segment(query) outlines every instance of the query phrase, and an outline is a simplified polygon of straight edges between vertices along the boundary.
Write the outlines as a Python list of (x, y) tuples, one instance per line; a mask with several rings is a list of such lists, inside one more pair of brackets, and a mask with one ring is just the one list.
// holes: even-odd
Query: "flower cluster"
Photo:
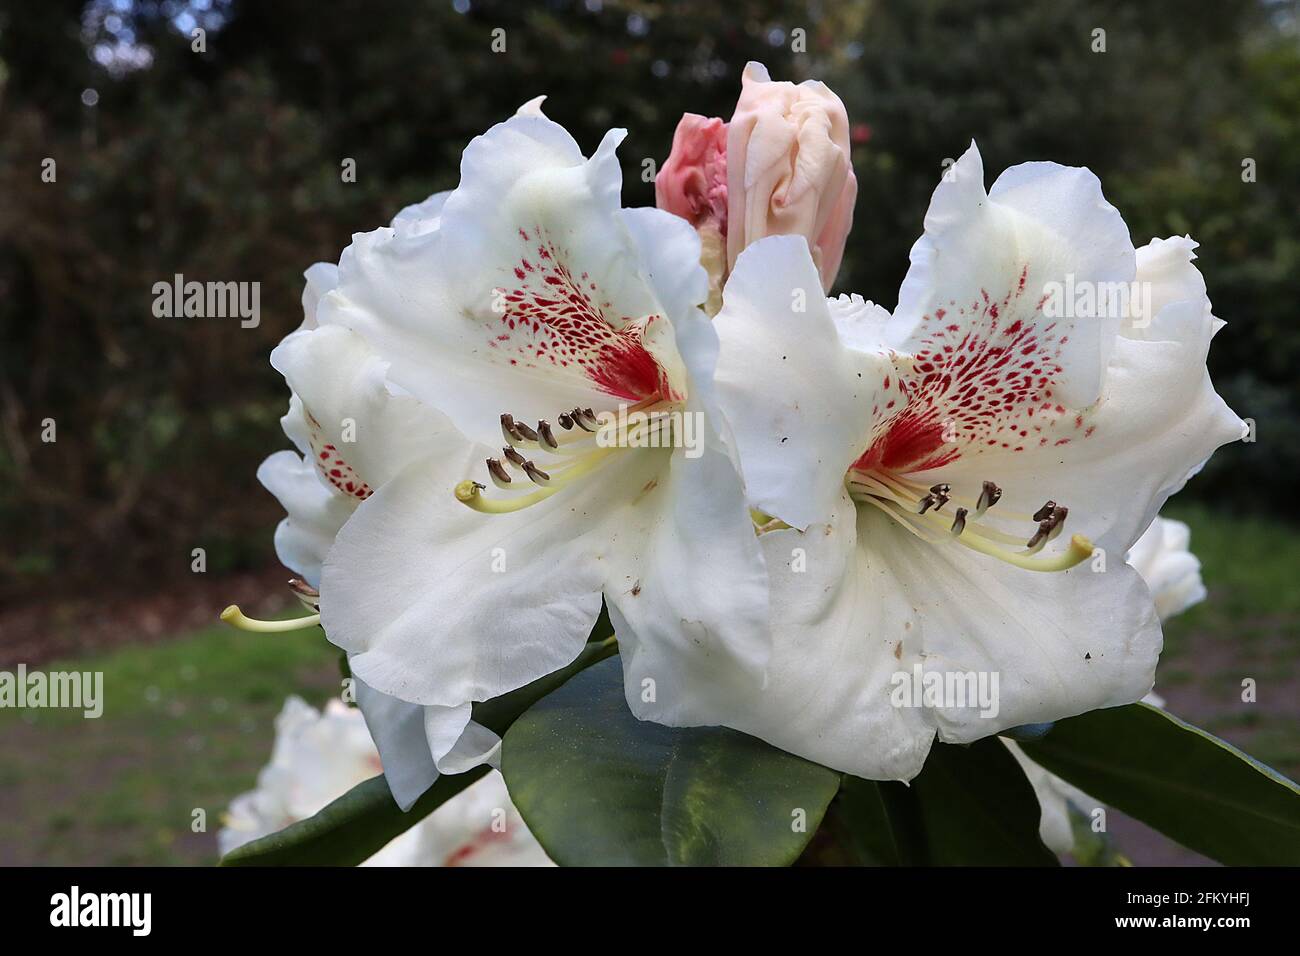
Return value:
[[(628, 705), (638, 718), (672, 726), (726, 726), (840, 771), (878, 780), (911, 780), (935, 740), (966, 743), (1013, 728), (1136, 701), (1150, 691), (1161, 642), (1157, 600), (1127, 560), (1163, 504), (1218, 446), (1241, 437), (1244, 425), (1216, 394), (1205, 368), (1210, 339), (1219, 330), (1188, 238), (1157, 239), (1138, 250), (1090, 171), (1037, 161), (1005, 170), (989, 190), (976, 146), (942, 172), (893, 312), (855, 294), (826, 299), (842, 256), (856, 194), (844, 104), (821, 83), (775, 83), (751, 63), (731, 122), (686, 115), (656, 184), (660, 208), (622, 208), (617, 129), (589, 156), (533, 102), (468, 144), (457, 188), (400, 211), (389, 226), (356, 236), (337, 262), (308, 270), (304, 322), (271, 355), (293, 393), (283, 427), (298, 449), (272, 455), (258, 475), (288, 511), (275, 542), (331, 640), (347, 653), (359, 700), (396, 800), (408, 808), (438, 776), (497, 759), (498, 737), (471, 719), (471, 706), (520, 688), (573, 662), (605, 607), (617, 637)], [(946, 700), (899, 708), (890, 683), (911, 671), (1000, 675), (998, 707)], [(1065, 288), (1095, 290), (1087, 307), (1062, 299)]]

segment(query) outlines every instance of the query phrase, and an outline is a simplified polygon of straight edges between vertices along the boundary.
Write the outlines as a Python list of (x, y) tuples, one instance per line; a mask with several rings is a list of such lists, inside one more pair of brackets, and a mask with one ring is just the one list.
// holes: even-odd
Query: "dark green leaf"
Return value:
[(1300, 786), (1221, 740), (1154, 707), (1141, 703), (1093, 712), (1060, 721), (1043, 740), (1022, 743), (1023, 750), (1038, 763), (1100, 801), (1120, 809), (1189, 848), (1228, 865), (1300, 865)]
[[(361, 783), (311, 817), (235, 850), (222, 859), (222, 866), (329, 865), (357, 865), (488, 772), (488, 767), (479, 767), (459, 775), (442, 775), (406, 814), (396, 804), (382, 775)], [(518, 716), (578, 672), (617, 652), (613, 640), (590, 643), (572, 664), (525, 687), (475, 706), (473, 718), (497, 733), (503, 735)]]
[(533, 707), (512, 726), (505, 739), (502, 768), (513, 799), (529, 827), (555, 861), (569, 865), (789, 865), (800, 855), (840, 784), (837, 773), (774, 748), (754, 738), (724, 728), (671, 728), (635, 719), (625, 703), (620, 662), (606, 661), (585, 671)]
[(799, 860), (799, 865), (834, 866), (898, 866), (902, 860), (882, 789), (878, 782), (845, 775), (838, 793), (828, 809), (821, 827), (806, 852)]
[(1013, 866), (1056, 866), (1060, 863), (1039, 837), (1040, 807), (1032, 788), (1012, 754), (995, 736), (964, 746), (935, 743), (921, 773), (908, 788), (893, 783), (881, 785), (903, 864)]

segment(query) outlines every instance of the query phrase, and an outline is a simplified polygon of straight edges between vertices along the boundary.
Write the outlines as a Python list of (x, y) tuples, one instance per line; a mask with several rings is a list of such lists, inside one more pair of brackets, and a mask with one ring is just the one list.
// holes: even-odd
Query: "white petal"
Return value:
[[(501, 738), (487, 727), (470, 720), (461, 733), (452, 741), (452, 745), (437, 761), (440, 771), (449, 774), (458, 774), (484, 764), (498, 768), (500, 763)], [(438, 753), (442, 746), (441, 741), (450, 740), (450, 731), (444, 738), (442, 730), (446, 708), (426, 707), (425, 712), (427, 734), (434, 752)]]
[(1074, 848), (1074, 836), (1070, 810), (1071, 803), (1082, 812), (1087, 813), (1100, 804), (1077, 788), (1051, 773), (1027, 757), (1015, 741), (1003, 739), (1004, 743), (1021, 766), (1033, 789), (1041, 807), (1040, 836), (1046, 846), (1059, 856), (1071, 853)]
[(386, 363), (380, 360), (360, 336), (336, 326), (291, 334), (272, 353), (272, 364), (282, 373), (301, 402), (307, 417), (309, 444), (323, 476), (343, 494), (351, 494), (359, 500), (365, 497), (362, 483), (372, 490), (388, 480), (409, 463), (461, 439), (441, 415), (407, 395), (393, 395), (385, 380)]
[(890, 315), (886, 309), (856, 294), (846, 294), (827, 300), (828, 310), (841, 342), (847, 348), (861, 352), (876, 353), (888, 350), (885, 343)]
[[(1087, 565), (1055, 575), (1021, 570), (974, 553), (955, 543), (923, 542), (868, 505), (854, 511), (846, 496), (833, 522), (803, 531), (774, 531), (760, 536), (772, 578), (773, 646), (766, 688), (721, 686), (719, 706), (733, 709), (719, 721), (836, 769), (871, 779), (911, 779), (921, 768), (936, 730), (945, 741), (965, 743), (1026, 723), (1037, 723), (1138, 700), (1150, 689), (1161, 642), (1159, 626), (1138, 574), (1122, 564), (1094, 574)], [(923, 691), (926, 680), (945, 680), (970, 695), (928, 698)]]
[(890, 344), (933, 363), (941, 359), (947, 346), (959, 350), (973, 340), (1006, 344), (1014, 339), (1014, 350), (1037, 346), (1032, 358), (1053, 381), (1054, 396), (1068, 404), (1087, 404), (1096, 397), (1121, 316), (1052, 317), (1044, 311), (1066, 298), (1062, 289), (1053, 293), (1053, 284), (1132, 282), (1135, 272), (1135, 254), (1122, 218), (1103, 196), (1097, 178), (1088, 170), (1034, 162), (1007, 169), (988, 194), (984, 189), (982, 161), (974, 145), (946, 171), (925, 217), (925, 233), (912, 248), (912, 266), (903, 284), (890, 329)]
[(426, 865), (445, 866), (554, 866), (528, 829), (510, 799), (501, 773), (493, 771), (434, 811), (420, 826), (422, 846), (421, 855)]
[(269, 456), (258, 468), (257, 478), (278, 500), (288, 515), (277, 527), (274, 542), (277, 556), (282, 563), (296, 572), (309, 584), (319, 587), (321, 570), (325, 557), (339, 530), (355, 509), (355, 500), (339, 494), (323, 482), (315, 466), (288, 449)]
[[(624, 546), (611, 550), (606, 599), (619, 642), (629, 706), (637, 716), (675, 727), (720, 724), (726, 710), (715, 707), (722, 687), (732, 683), (761, 684), (770, 645), (767, 574), (739, 477), (731, 458), (715, 442), (701, 448), (698, 458), (679, 450), (673, 454), (671, 467), (628, 513)], [(653, 699), (645, 700), (645, 680), (653, 681)]]
[(452, 707), (425, 706), (406, 702), (379, 692), (361, 680), (354, 678), (357, 702), (380, 754), (384, 773), (395, 800), (404, 812), (438, 779), (439, 772), (452, 774), (464, 772), (483, 763), (494, 763), (500, 746), (500, 737), (471, 720), (471, 705), (467, 703)]
[(547, 98), (544, 94), (535, 97), (527, 101), (518, 108), (515, 115), (520, 116), (544, 116), (542, 105)]
[(1157, 516), (1128, 553), (1127, 560), (1141, 575), (1149, 588), (1159, 616), (1163, 621), (1176, 615), (1205, 599), (1207, 593), (1200, 575), (1200, 562), (1189, 550), (1190, 530), (1185, 523)]
[[(438, 770), (425, 726), (425, 708), (381, 693), (354, 676), (356, 700), (379, 752), (384, 773), (394, 799), (404, 812), (437, 780)], [(458, 724), (454, 731), (457, 738), (470, 719), (470, 706), (466, 704), (462, 707), (437, 709), (444, 723)]]
[(621, 400), (639, 400), (659, 388), (662, 371), (642, 342), (668, 321), (641, 271), (637, 248), (618, 209), (621, 176), (614, 150), (622, 132), (610, 133), (589, 162), (562, 128), (541, 116), (522, 116), (500, 124), (470, 144), (463, 158), (461, 184), (445, 202), (437, 232), (419, 236), (395, 235), (388, 229), (356, 237), (340, 262), (340, 288), (322, 302), (321, 322), (347, 325), (361, 332), (391, 362), (390, 379), (453, 418), (465, 434), (483, 443), (496, 439), (500, 414), (507, 411), (524, 421), (549, 420), (575, 406), (611, 409)]
[(1004, 500), (988, 515), (1033, 512), (1047, 497), (1070, 508), (1068, 531), (1083, 533), (1113, 556), (1124, 555), (1166, 501), (1218, 446), (1242, 437), (1244, 425), (1215, 392), (1204, 364), (1214, 321), (1201, 304), (1188, 300), (1166, 307), (1156, 323), (1179, 339), (1154, 341), (1118, 337), (1101, 399), (1090, 409), (1049, 416), (1055, 427), (1041, 435), (1032, 433), (1022, 451), (986, 457), (965, 457), (931, 473), (935, 480), (947, 480), (957, 489), (978, 489), (981, 479), (993, 480), (1005, 489)]
[(625, 543), (617, 537), (629, 504), (628, 491), (654, 481), (668, 454), (644, 450), (621, 452), (599, 472), (537, 504), (512, 513), (485, 515), (468, 508), (454, 498), (453, 487), (483, 464), (472, 448), (462, 461), (422, 461), (373, 494), (344, 527), (326, 561), (322, 590), (322, 619), (331, 640), (351, 652), (354, 672), (374, 687), (405, 700), (449, 706), (498, 696), (570, 663), (582, 649), (599, 612), (612, 548), (638, 546), (635, 536)]
[(437, 192), (421, 202), (403, 207), (393, 218), (390, 225), (396, 234), (416, 237), (435, 231), (439, 228), (442, 208), (452, 191)]
[[(860, 546), (853, 503), (842, 493), (830, 523), (811, 525), (806, 532), (785, 530), (763, 533), (760, 538), (771, 577), (772, 649), (766, 685), (720, 682), (712, 704), (721, 711), (718, 722), (758, 737), (778, 747), (830, 767), (870, 779), (910, 779), (921, 770), (935, 733), (923, 709), (897, 708), (891, 701), (891, 676), (915, 657), (909, 623), (914, 615), (906, 600), (894, 594), (886, 564)], [(901, 639), (905, 644), (903, 657), (894, 657)]]
[(320, 299), (338, 284), (338, 268), (334, 263), (318, 262), (309, 267), (304, 274), (306, 281), (302, 297), (304, 316), (300, 329), (312, 329), (318, 326), (316, 314)]
[(892, 368), (887, 356), (847, 349), (840, 343), (806, 243), (800, 237), (782, 236), (763, 239), (742, 252), (724, 290), (724, 306), (713, 322), (721, 342), (715, 385), (724, 416), (734, 432), (751, 501), (757, 507), (799, 528), (828, 519), (838, 500), (848, 466), (864, 450), (881, 411), (896, 399), (897, 382), (889, 379)]
[(984, 675), (990, 691), (994, 674), (998, 682), (995, 708), (949, 701), (927, 710), (946, 742), (970, 742), (1014, 726), (1055, 720), (1099, 708), (1135, 702), (1150, 690), (1161, 645), (1160, 627), (1140, 576), (1123, 562), (1108, 562), (1101, 572), (1088, 561), (1064, 572), (1027, 571), (971, 551), (955, 541), (924, 542), (875, 509), (862, 508), (857, 530), (873, 573), (860, 584), (875, 596), (881, 620), (889, 621), (889, 607), (911, 624), (891, 636), (904, 641), (904, 653), (918, 654), (925, 672)]
[(1152, 324), (1168, 306), (1177, 302), (1197, 301), (1209, 307), (1205, 281), (1193, 263), (1196, 258), (1194, 251), (1198, 244), (1188, 237), (1172, 237), (1167, 239), (1156, 238), (1137, 251), (1137, 284), (1140, 291), (1149, 297), (1149, 302), (1141, 301), (1142, 308), (1132, 310), (1135, 314), (1122, 327), (1123, 334), (1131, 338), (1150, 339), (1170, 338), (1171, 334), (1160, 324)]
[(708, 319), (700, 307), (709, 294), (708, 274), (700, 263), (700, 235), (684, 219), (661, 210), (647, 207), (621, 210), (624, 222), (637, 248), (646, 280), (671, 323), (653, 323), (647, 331), (645, 345), (664, 369), (674, 392), (686, 393), (682, 364), (674, 337), (681, 337), (683, 325), (708, 325)]

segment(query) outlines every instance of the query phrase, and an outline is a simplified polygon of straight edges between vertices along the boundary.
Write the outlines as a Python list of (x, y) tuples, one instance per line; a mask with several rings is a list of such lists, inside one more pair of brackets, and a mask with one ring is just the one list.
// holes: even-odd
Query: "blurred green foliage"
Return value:
[[(384, 224), (399, 207), (456, 184), (459, 154), (468, 140), (539, 92), (550, 94), (546, 109), (590, 150), (613, 124), (631, 130), (621, 151), (630, 206), (654, 201), (641, 162), (664, 159), (681, 111), (729, 116), (745, 60), (763, 59), (777, 78), (823, 78), (845, 99), (852, 120), (861, 197), (839, 286), (892, 306), (942, 162), (978, 140), (990, 179), (1008, 165), (1038, 158), (1091, 166), (1141, 244), (1152, 236), (1189, 232), (1198, 240), (1216, 312), (1231, 323), (1216, 341), (1211, 366), (1230, 402), (1258, 424), (1259, 442), (1223, 449), (1190, 490), (1235, 507), (1298, 510), (1286, 492), (1300, 461), (1300, 398), (1294, 385), (1300, 341), (1291, 313), (1300, 296), (1300, 244), (1294, 229), (1300, 194), (1300, 58), (1293, 0), (1165, 0), (1058, 3), (1017, 0), (844, 0), (810, 3), (501, 2), (497, 0), (276, 0), (46, 0), (39, 4), (0, 2), (0, 328), (0, 597), (94, 580), (109, 584), (188, 572), (192, 547), (207, 548), (210, 571), (267, 561), (278, 508), (252, 477), (259, 459), (287, 443), (277, 430), (286, 392), (265, 356), (300, 319), (301, 271), (314, 260), (336, 259), (352, 233)], [(242, 330), (237, 320), (154, 318), (151, 286), (178, 273), (189, 279), (261, 282), (262, 325)], [(57, 421), (57, 443), (40, 442), (43, 419)], [(190, 29), (206, 28), (206, 52), (193, 52)], [(41, 182), (43, 159), (57, 161), (57, 182)], [(340, 180), (343, 159), (356, 159), (357, 182)], [(1257, 182), (1242, 182), (1244, 159), (1257, 161)], [(505, 29), (506, 52), (491, 51), (493, 29)], [(1105, 30), (1106, 52), (1094, 52), (1097, 30)], [(793, 51), (802, 29), (807, 52)]]

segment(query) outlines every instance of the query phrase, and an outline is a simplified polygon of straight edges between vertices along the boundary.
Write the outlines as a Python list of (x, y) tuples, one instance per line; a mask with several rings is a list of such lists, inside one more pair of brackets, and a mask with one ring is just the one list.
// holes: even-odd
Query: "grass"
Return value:
[[(1165, 624), (1165, 647), (1157, 677), (1157, 691), (1167, 698), (1169, 710), (1219, 735), (1293, 778), (1300, 777), (1300, 587), (1300, 537), (1292, 525), (1255, 518), (1228, 518), (1197, 504), (1174, 504), (1163, 513), (1186, 522), (1192, 529), (1191, 549), (1201, 561), (1209, 599)], [(1256, 702), (1242, 701), (1244, 679), (1255, 681)]]
[[(339, 690), (337, 655), (318, 628), (284, 634), (249, 634), (218, 625), (167, 644), (123, 648), (100, 656), (48, 663), (41, 670), (102, 671), (105, 705), (100, 719), (84, 719), (79, 710), (0, 710), (0, 733), (5, 741), (0, 780), (6, 811), (0, 815), (0, 864), (207, 864), (216, 860), (216, 832), (229, 799), (252, 786), (257, 772), (270, 756), (273, 721), (288, 694), (298, 693), (317, 705)], [(205, 829), (195, 833), (197, 810), (203, 811)]]
[[(282, 634), (249, 634), (219, 625), (166, 643), (124, 648), (96, 656), (48, 664), (43, 670), (103, 670), (106, 704), (103, 718), (85, 721), (75, 712), (54, 710), (0, 711), (3, 758), (0, 762), (0, 864), (207, 864), (215, 861), (220, 816), (234, 795), (250, 788), (270, 753), (273, 721), (287, 694), (298, 693), (317, 706), (339, 690), (337, 656), (318, 629)], [(1188, 522), (1210, 596), (1207, 601), (1169, 623), (1157, 687), (1174, 713), (1215, 732), (1292, 777), (1300, 775), (1300, 674), (1300, 589), (1293, 580), (1300, 565), (1300, 538), (1292, 527), (1257, 519), (1233, 520), (1194, 504), (1168, 508), (1165, 514)], [(1258, 703), (1241, 701), (1241, 681), (1250, 676), (1258, 685)], [(196, 809), (206, 814), (205, 832), (191, 829)]]

